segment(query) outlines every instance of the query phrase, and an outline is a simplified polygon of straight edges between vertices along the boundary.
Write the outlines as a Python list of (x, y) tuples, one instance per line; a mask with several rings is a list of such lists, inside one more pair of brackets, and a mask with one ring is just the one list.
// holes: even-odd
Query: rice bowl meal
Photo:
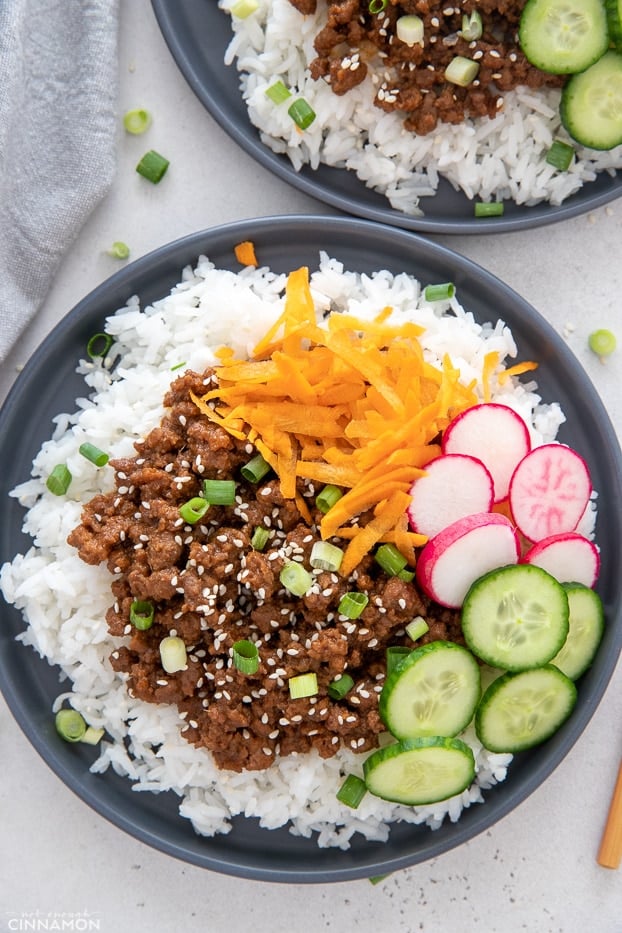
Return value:
[[(500, 320), (479, 324), (450, 283), (422, 283), (406, 272), (355, 273), (324, 252), (310, 275), (304, 266), (281, 274), (255, 262), (250, 243), (238, 272), (219, 268), (206, 256), (184, 270), (172, 292), (142, 308), (134, 297), (107, 318), (104, 336), (95, 335), (79, 368), (88, 390), (74, 411), (57, 415), (54, 434), (35, 456), (31, 477), (12, 492), (26, 510), (24, 529), (34, 543), (1, 567), (0, 582), (5, 599), (23, 613), (27, 628), (18, 637), (67, 677), (49, 714), (69, 714), (63, 738), (97, 744), (93, 774), (112, 769), (140, 792), (175, 791), (181, 813), (201, 836), (226, 834), (235, 816), (256, 817), (266, 830), (284, 826), (322, 847), (348, 849), (358, 837), (384, 843), (393, 825), (453, 822), (506, 776), (514, 752), (544, 740), (573, 713), (577, 680), (594, 658), (602, 632), (602, 608), (593, 588), (601, 559), (594, 537), (595, 494), (583, 459), (555, 439), (565, 417), (555, 400), (542, 400), (533, 373), (538, 361), (522, 359), (509, 328)], [(526, 583), (557, 605), (554, 625), (541, 625), (542, 606), (528, 616), (529, 638), (516, 638), (511, 608), (498, 638), (476, 624), (504, 579), (518, 601)], [(561, 466), (573, 476), (572, 510), (558, 526), (547, 497), (536, 502), (544, 530), (533, 525), (535, 477)], [(522, 686), (553, 697), (553, 719), (532, 710), (531, 735), (499, 716), (505, 694)], [(434, 470), (456, 468), (473, 476), (474, 499), (426, 509), (434, 497)], [(512, 441), (494, 451), (509, 477), (486, 460), (484, 435), (500, 432)], [(572, 632), (573, 606), (585, 602), (590, 632), (578, 644)], [(456, 575), (466, 561), (471, 569), (456, 592)], [(419, 506), (416, 482), (431, 483)], [(429, 697), (408, 709), (413, 690)], [(482, 461), (467, 449), (475, 435)]]
[[(586, 18), (585, 30), (598, 35), (591, 61), (599, 69), (614, 67), (602, 85), (616, 114), (614, 135), (601, 134), (593, 105), (586, 106), (594, 121), (585, 131), (583, 102), (592, 91), (581, 86), (566, 61), (536, 68), (527, 60), (517, 34), (523, 4), (494, 2), (453, 4), (388, 2), (335, 4), (324, 0), (220, 0), (219, 7), (230, 14), (234, 35), (225, 54), (226, 63), (237, 68), (250, 122), (258, 129), (264, 145), (288, 158), (297, 172), (303, 167), (333, 166), (351, 171), (368, 187), (384, 195), (394, 210), (413, 217), (426, 215), (426, 199), (436, 196), (441, 178), (476, 202), (482, 218), (502, 215), (504, 201), (529, 207), (543, 202), (557, 207), (602, 173), (615, 174), (622, 164), (619, 109), (612, 88), (618, 87), (619, 51), (603, 52), (600, 33), (608, 48), (604, 6), (575, 11)], [(464, 71), (446, 81), (443, 75), (456, 61)], [(420, 32), (410, 34), (411, 21), (418, 21)]]

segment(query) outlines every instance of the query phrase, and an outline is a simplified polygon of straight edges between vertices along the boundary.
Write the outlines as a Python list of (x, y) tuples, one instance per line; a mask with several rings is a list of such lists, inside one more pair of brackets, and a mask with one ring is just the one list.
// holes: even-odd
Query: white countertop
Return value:
[[(596, 855), (622, 748), (622, 672), (619, 666), (604, 699), (581, 739), (545, 784), (500, 823), (462, 847), (395, 875), (373, 887), (367, 880), (329, 885), (273, 885), (235, 879), (190, 866), (153, 850), (108, 823), (65, 788), (26, 741), (0, 697), (0, 930), (28, 929), (24, 917), (47, 918), (38, 929), (61, 929), (61, 914), (97, 918), (97, 928), (110, 933), (176, 931), (284, 933), (293, 928), (303, 933), (356, 929), (362, 933), (395, 931), (431, 933), (580, 933), (620, 933), (622, 929), (622, 875), (597, 866)], [(117, 178), (110, 194), (90, 218), (60, 269), (42, 310), (0, 371), (0, 398), (4, 397), (21, 365), (58, 320), (99, 283), (120, 267), (104, 252), (115, 239), (129, 243), (134, 259), (175, 238), (224, 222), (269, 214), (332, 213), (329, 209), (293, 189), (255, 163), (230, 140), (199, 104), (177, 69), (160, 34), (148, 0), (126, 0), (122, 3), (119, 112), (141, 105), (155, 114), (148, 145), (166, 154), (172, 164), (164, 183), (154, 189), (135, 174), (134, 165), (145, 148), (145, 139), (119, 133)], [(433, 238), (482, 264), (522, 294), (564, 335), (603, 397), (618, 432), (622, 436), (621, 348), (604, 366), (587, 350), (587, 336), (596, 326), (610, 326), (622, 338), (619, 298), (622, 284), (622, 201), (591, 214), (532, 232), (475, 238)]]

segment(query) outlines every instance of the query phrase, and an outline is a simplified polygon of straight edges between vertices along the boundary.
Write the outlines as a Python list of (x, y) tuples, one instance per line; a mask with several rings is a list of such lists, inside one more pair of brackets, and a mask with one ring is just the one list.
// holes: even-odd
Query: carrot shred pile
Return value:
[(340, 487), (345, 493), (320, 521), (320, 532), (324, 539), (336, 536), (348, 541), (340, 572), (347, 576), (378, 542), (392, 541), (412, 566), (415, 560), (415, 548), (425, 543), (426, 537), (410, 532), (406, 513), (413, 481), (424, 474), (423, 466), (440, 454), (439, 437), (454, 416), (478, 402), (474, 383), (466, 387), (460, 381), (460, 372), (446, 355), (439, 369), (426, 362), (418, 338), (423, 329), (412, 322), (392, 324), (390, 307), (368, 322), (345, 313), (331, 314), (323, 325), (318, 324), (306, 266), (288, 275), (283, 313), (256, 346), (250, 360), (236, 359), (229, 348), (219, 350), (218, 387), (193, 400), (207, 417), (234, 436), (251, 442), (277, 473), (284, 498), (296, 499), (305, 515), (309, 512), (296, 486), (299, 478)]

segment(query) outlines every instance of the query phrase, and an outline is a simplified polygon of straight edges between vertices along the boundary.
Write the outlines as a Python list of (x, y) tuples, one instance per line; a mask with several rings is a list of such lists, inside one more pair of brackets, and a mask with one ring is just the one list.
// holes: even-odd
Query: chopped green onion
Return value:
[(105, 733), (104, 728), (96, 728), (89, 726), (87, 726), (86, 730), (81, 740), (83, 743), (91, 745), (97, 745)]
[(129, 258), (130, 250), (126, 243), (119, 241), (115, 241), (107, 252), (108, 255), (115, 259), (124, 260)]
[(244, 19), (246, 18), (257, 10), (259, 5), (257, 0), (238, 0), (230, 7), (230, 12), (239, 19)]
[(399, 664), (403, 661), (405, 657), (411, 653), (413, 649), (403, 646), (392, 646), (386, 649), (386, 672), (387, 678)]
[(476, 10), (468, 14), (462, 15), (462, 27), (459, 34), (465, 41), (470, 42), (481, 38), (483, 31), (483, 24), (481, 14)]
[(159, 183), (165, 174), (170, 164), (169, 160), (153, 150), (149, 150), (141, 159), (136, 167), (136, 171), (142, 176), (154, 184)]
[(234, 643), (232, 650), (233, 663), (237, 670), (245, 674), (252, 674), (256, 673), (259, 667), (259, 652), (256, 644), (248, 640), (243, 639)]
[(210, 504), (204, 497), (193, 497), (179, 507), (179, 515), (186, 523), (191, 525), (196, 523), (205, 515), (209, 508)]
[(302, 596), (306, 594), (313, 584), (313, 579), (310, 573), (299, 563), (292, 561), (284, 565), (280, 573), (279, 578), (282, 585), (294, 596)]
[(105, 333), (96, 333), (88, 341), (86, 349), (87, 353), (91, 359), (105, 357), (114, 342), (112, 337)]
[(504, 204), (501, 202), (476, 202), (474, 208), (475, 217), (489, 217), (502, 216), (504, 213)]
[(173, 366), (171, 366), (170, 371), (174, 371), (183, 367), (187, 364), (183, 361)]
[(376, 561), (387, 574), (395, 576), (407, 567), (407, 561), (395, 545), (388, 543), (379, 546), (374, 556)]
[(588, 346), (595, 354), (602, 358), (609, 355), (615, 351), (617, 344), (616, 336), (610, 330), (604, 329), (598, 329), (590, 334), (588, 338)]
[(269, 87), (265, 91), (266, 96), (275, 104), (280, 104), (291, 96), (291, 92), (281, 80), (277, 80)]
[(380, 875), (372, 876), (368, 879), (371, 884), (376, 885), (380, 883), (390, 876), (391, 873)]
[(342, 674), (339, 678), (334, 680), (328, 685), (327, 690), (328, 695), (331, 699), (340, 700), (344, 698), (354, 685), (354, 679), (348, 674)]
[(70, 485), (72, 479), (72, 475), (68, 468), (65, 464), (58, 464), (53, 468), (46, 481), (46, 487), (51, 493), (57, 496), (61, 496), (66, 493)]
[(342, 784), (336, 795), (337, 799), (342, 803), (354, 809), (358, 807), (367, 792), (367, 787), (365, 781), (359, 777), (353, 774), (349, 774)]
[(298, 699), (316, 695), (318, 691), (317, 676), (315, 672), (307, 673), (290, 677), (288, 681), (289, 691), (291, 699)]
[(552, 144), (547, 153), (545, 161), (560, 171), (567, 171), (573, 159), (575, 152), (574, 148), (570, 145), (560, 140), (555, 140)]
[(326, 541), (316, 541), (313, 545), (310, 557), (310, 563), (313, 568), (333, 572), (337, 572), (343, 559), (344, 553), (342, 549)]
[(368, 11), (372, 14), (376, 14), (380, 13), (384, 11), (387, 5), (388, 0), (370, 0), (368, 7)]
[(304, 98), (299, 98), (292, 103), (288, 109), (288, 113), (300, 130), (306, 130), (314, 121), (316, 117), (316, 113)]
[(462, 87), (466, 87), (474, 80), (478, 73), (479, 69), (479, 63), (463, 56), (455, 56), (446, 68), (444, 75), (446, 80), (451, 83)]
[(415, 572), (405, 569), (399, 572), (396, 576), (401, 580), (405, 582), (412, 582), (415, 576)]
[(241, 468), (241, 474), (246, 481), (256, 483), (260, 481), (271, 469), (270, 465), (261, 454), (257, 454)]
[(135, 600), (130, 607), (130, 622), (137, 629), (144, 632), (152, 626), (154, 619), (154, 607), (151, 602), (143, 600)]
[(160, 643), (159, 649), (162, 666), (167, 673), (176, 673), (186, 668), (187, 664), (187, 652), (185, 643), (179, 636), (166, 636)]
[(455, 285), (452, 283), (441, 283), (443, 284), (429, 285), (424, 289), (424, 300), (431, 302), (452, 299), (455, 294)]
[(123, 125), (125, 130), (132, 135), (142, 135), (151, 125), (152, 119), (150, 112), (145, 109), (139, 108), (127, 111), (123, 117)]
[(422, 19), (416, 15), (402, 15), (395, 22), (397, 38), (410, 47), (419, 44), (423, 45), (424, 35), (424, 24)]
[(63, 708), (56, 713), (55, 720), (55, 726), (59, 735), (66, 741), (75, 743), (82, 740), (87, 730), (87, 725), (82, 715), (76, 710), (69, 708)]
[(328, 485), (324, 486), (316, 498), (316, 506), (324, 515), (335, 505), (338, 500), (342, 497), (343, 493), (340, 488), (329, 483)]
[(338, 613), (352, 620), (359, 617), (369, 602), (369, 598), (365, 593), (353, 591), (344, 593), (338, 605)]
[(414, 641), (416, 641), (429, 631), (429, 627), (423, 616), (416, 616), (405, 628), (406, 634)]
[(224, 505), (229, 506), (235, 504), (236, 488), (236, 484), (234, 480), (228, 480), (208, 479), (203, 482), (204, 490), (204, 495), (209, 504), (216, 505)]
[(109, 455), (94, 445), (86, 442), (79, 446), (79, 453), (93, 464), (99, 467), (105, 466), (109, 460)]
[(270, 533), (268, 529), (258, 525), (254, 530), (251, 539), (251, 547), (257, 551), (263, 551), (270, 537)]

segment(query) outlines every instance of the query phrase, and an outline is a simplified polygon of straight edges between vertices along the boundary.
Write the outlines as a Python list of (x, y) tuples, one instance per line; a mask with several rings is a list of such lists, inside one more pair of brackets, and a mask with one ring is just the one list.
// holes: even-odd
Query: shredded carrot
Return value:
[(537, 369), (538, 365), (535, 361), (525, 361), (515, 365), (500, 372), (497, 377), (500, 384), (503, 384), (512, 377), (521, 375), (527, 372)]
[[(492, 395), (492, 377), (499, 365), (500, 355), (498, 351), (493, 351), (486, 354), (484, 360), (482, 377), (483, 391), (483, 398), (484, 402), (490, 402)], [(510, 378), (535, 370), (539, 364), (533, 361), (525, 361), (504, 369), (496, 373), (497, 382), (501, 385), (505, 384)]]
[[(425, 361), (419, 337), (423, 329), (411, 322), (393, 323), (391, 308), (383, 308), (371, 322), (349, 314), (331, 314), (326, 323), (318, 324), (306, 266), (288, 275), (283, 312), (255, 347), (250, 360), (240, 360), (224, 349), (218, 353), (217, 387), (193, 399), (207, 417), (235, 437), (249, 440), (278, 474), (283, 497), (296, 500), (305, 520), (312, 521), (298, 482), (302, 478), (316, 484), (336, 484), (344, 493), (319, 523), (322, 538), (337, 536), (348, 542), (340, 573), (347, 575), (379, 541), (392, 541), (412, 566), (416, 548), (425, 543), (425, 537), (410, 532), (406, 513), (413, 481), (424, 474), (424, 466), (440, 454), (439, 437), (456, 414), (478, 403), (475, 381), (464, 386), (459, 371), (447, 355), (439, 368)], [(497, 353), (486, 356), (482, 376), (486, 394), (490, 395), (490, 380), (500, 361)], [(521, 364), (526, 372), (533, 364)]]
[(242, 265), (249, 266), (258, 266), (258, 262), (256, 256), (253, 241), (244, 241), (237, 244), (234, 248), (236, 258)]

